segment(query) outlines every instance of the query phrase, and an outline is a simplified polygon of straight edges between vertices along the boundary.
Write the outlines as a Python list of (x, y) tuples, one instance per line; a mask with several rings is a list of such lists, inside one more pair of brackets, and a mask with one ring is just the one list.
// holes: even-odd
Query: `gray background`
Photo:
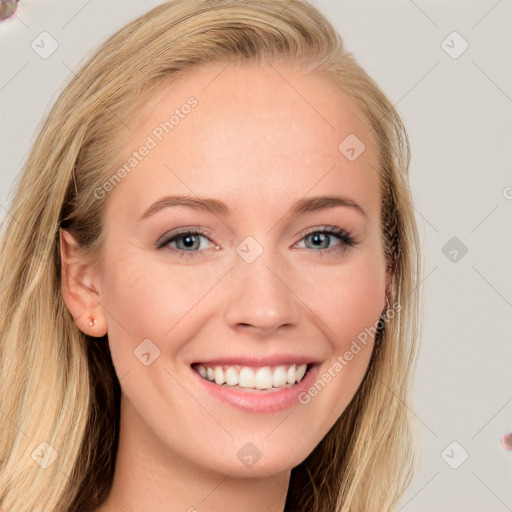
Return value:
[[(512, 451), (504, 450), (499, 440), (504, 432), (512, 431), (512, 346), (510, 336), (512, 313), (512, 277), (509, 266), (512, 254), (512, 74), (510, 65), (512, 45), (512, 1), (492, 0), (465, 2), (416, 0), (383, 2), (318, 0), (313, 2), (329, 17), (355, 56), (393, 101), (406, 123), (412, 143), (411, 181), (424, 250), (425, 272), (423, 283), (425, 320), (413, 402), (406, 405), (415, 413), (421, 464), (398, 510), (405, 512), (512, 512)], [(0, 219), (9, 215), (9, 194), (38, 129), (63, 86), (93, 48), (122, 25), (161, 2), (154, 0), (87, 0), (48, 1), (23, 0), (17, 18), (0, 25)], [(49, 51), (52, 41), (41, 33), (47, 31), (59, 46), (52, 55), (42, 58), (31, 46), (33, 42)]]

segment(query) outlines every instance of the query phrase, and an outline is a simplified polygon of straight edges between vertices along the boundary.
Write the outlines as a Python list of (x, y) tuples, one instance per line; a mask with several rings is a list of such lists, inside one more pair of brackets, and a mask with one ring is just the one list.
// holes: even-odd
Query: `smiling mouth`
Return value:
[(209, 365), (205, 363), (196, 363), (192, 365), (192, 369), (204, 379), (220, 386), (224, 386), (236, 389), (250, 390), (278, 390), (292, 387), (302, 381), (307, 372), (309, 371), (312, 365), (304, 364), (293, 364), (255, 367), (242, 365)]

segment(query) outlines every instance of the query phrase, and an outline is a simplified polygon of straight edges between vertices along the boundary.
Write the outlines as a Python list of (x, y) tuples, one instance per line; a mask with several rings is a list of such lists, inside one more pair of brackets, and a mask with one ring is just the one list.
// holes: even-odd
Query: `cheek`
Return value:
[(113, 358), (118, 365), (129, 366), (133, 361), (133, 351), (145, 340), (149, 339), (162, 351), (176, 353), (187, 340), (176, 335), (186, 324), (189, 337), (193, 335), (194, 326), (199, 326), (197, 315), (202, 310), (201, 299), (219, 278), (215, 276), (196, 275), (193, 267), (180, 271), (170, 271), (168, 267), (160, 267), (155, 262), (148, 270), (148, 261), (136, 254), (128, 254), (123, 258), (106, 262), (104, 267), (108, 270), (103, 277), (101, 302), (108, 320), (108, 332)]
[(379, 259), (376, 254), (367, 253), (331, 271), (327, 270), (320, 274), (308, 277), (303, 280), (302, 295), (320, 317), (325, 327), (324, 332), (336, 353), (344, 352), (354, 339), (367, 328), (374, 326), (379, 319), (382, 312), (385, 290), (385, 271), (384, 262)]
[(374, 345), (374, 335), (382, 310), (382, 303), (385, 291), (385, 274), (384, 265), (374, 254), (359, 259), (352, 264), (337, 270), (330, 280), (325, 278), (315, 280), (317, 291), (319, 284), (323, 284), (324, 293), (320, 303), (320, 294), (311, 295), (313, 301), (324, 306), (316, 306), (324, 327), (324, 332), (330, 346), (331, 356), (321, 367), (315, 382), (304, 397), (305, 403), (312, 403), (315, 413), (308, 417), (315, 425), (318, 417), (318, 428), (323, 429), (332, 426), (346, 408), (356, 392), (366, 372)]
[(326, 317), (333, 332), (330, 337), (336, 352), (347, 350), (348, 345), (367, 329), (375, 325), (379, 318), (382, 310), (382, 298), (384, 294), (384, 286), (369, 274), (362, 276), (350, 276), (343, 282), (339, 284), (337, 290), (331, 294), (326, 302), (327, 306)]

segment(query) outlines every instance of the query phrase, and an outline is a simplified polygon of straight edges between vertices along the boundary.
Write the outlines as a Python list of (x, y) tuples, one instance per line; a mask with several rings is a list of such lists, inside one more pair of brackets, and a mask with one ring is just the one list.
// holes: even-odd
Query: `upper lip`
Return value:
[(271, 356), (231, 356), (206, 359), (192, 363), (193, 365), (202, 364), (210, 366), (233, 365), (239, 365), (252, 367), (275, 366), (294, 364), (316, 364), (320, 362), (312, 357), (293, 354), (288, 355), (284, 354), (278, 354)]

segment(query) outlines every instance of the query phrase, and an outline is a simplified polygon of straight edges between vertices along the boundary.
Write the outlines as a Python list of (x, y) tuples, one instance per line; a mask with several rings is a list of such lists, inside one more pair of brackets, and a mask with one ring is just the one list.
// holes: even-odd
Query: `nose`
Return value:
[(258, 335), (264, 337), (272, 334), (281, 327), (289, 328), (298, 324), (300, 309), (300, 299), (294, 294), (292, 276), (285, 269), (285, 265), (278, 265), (278, 261), (270, 255), (270, 249), (262, 253), (255, 262), (248, 263), (240, 258), (235, 264), (235, 269), (231, 272), (227, 286), (231, 287), (228, 296), (228, 305), (225, 312), (225, 320), (230, 327), (239, 331), (252, 331)]

